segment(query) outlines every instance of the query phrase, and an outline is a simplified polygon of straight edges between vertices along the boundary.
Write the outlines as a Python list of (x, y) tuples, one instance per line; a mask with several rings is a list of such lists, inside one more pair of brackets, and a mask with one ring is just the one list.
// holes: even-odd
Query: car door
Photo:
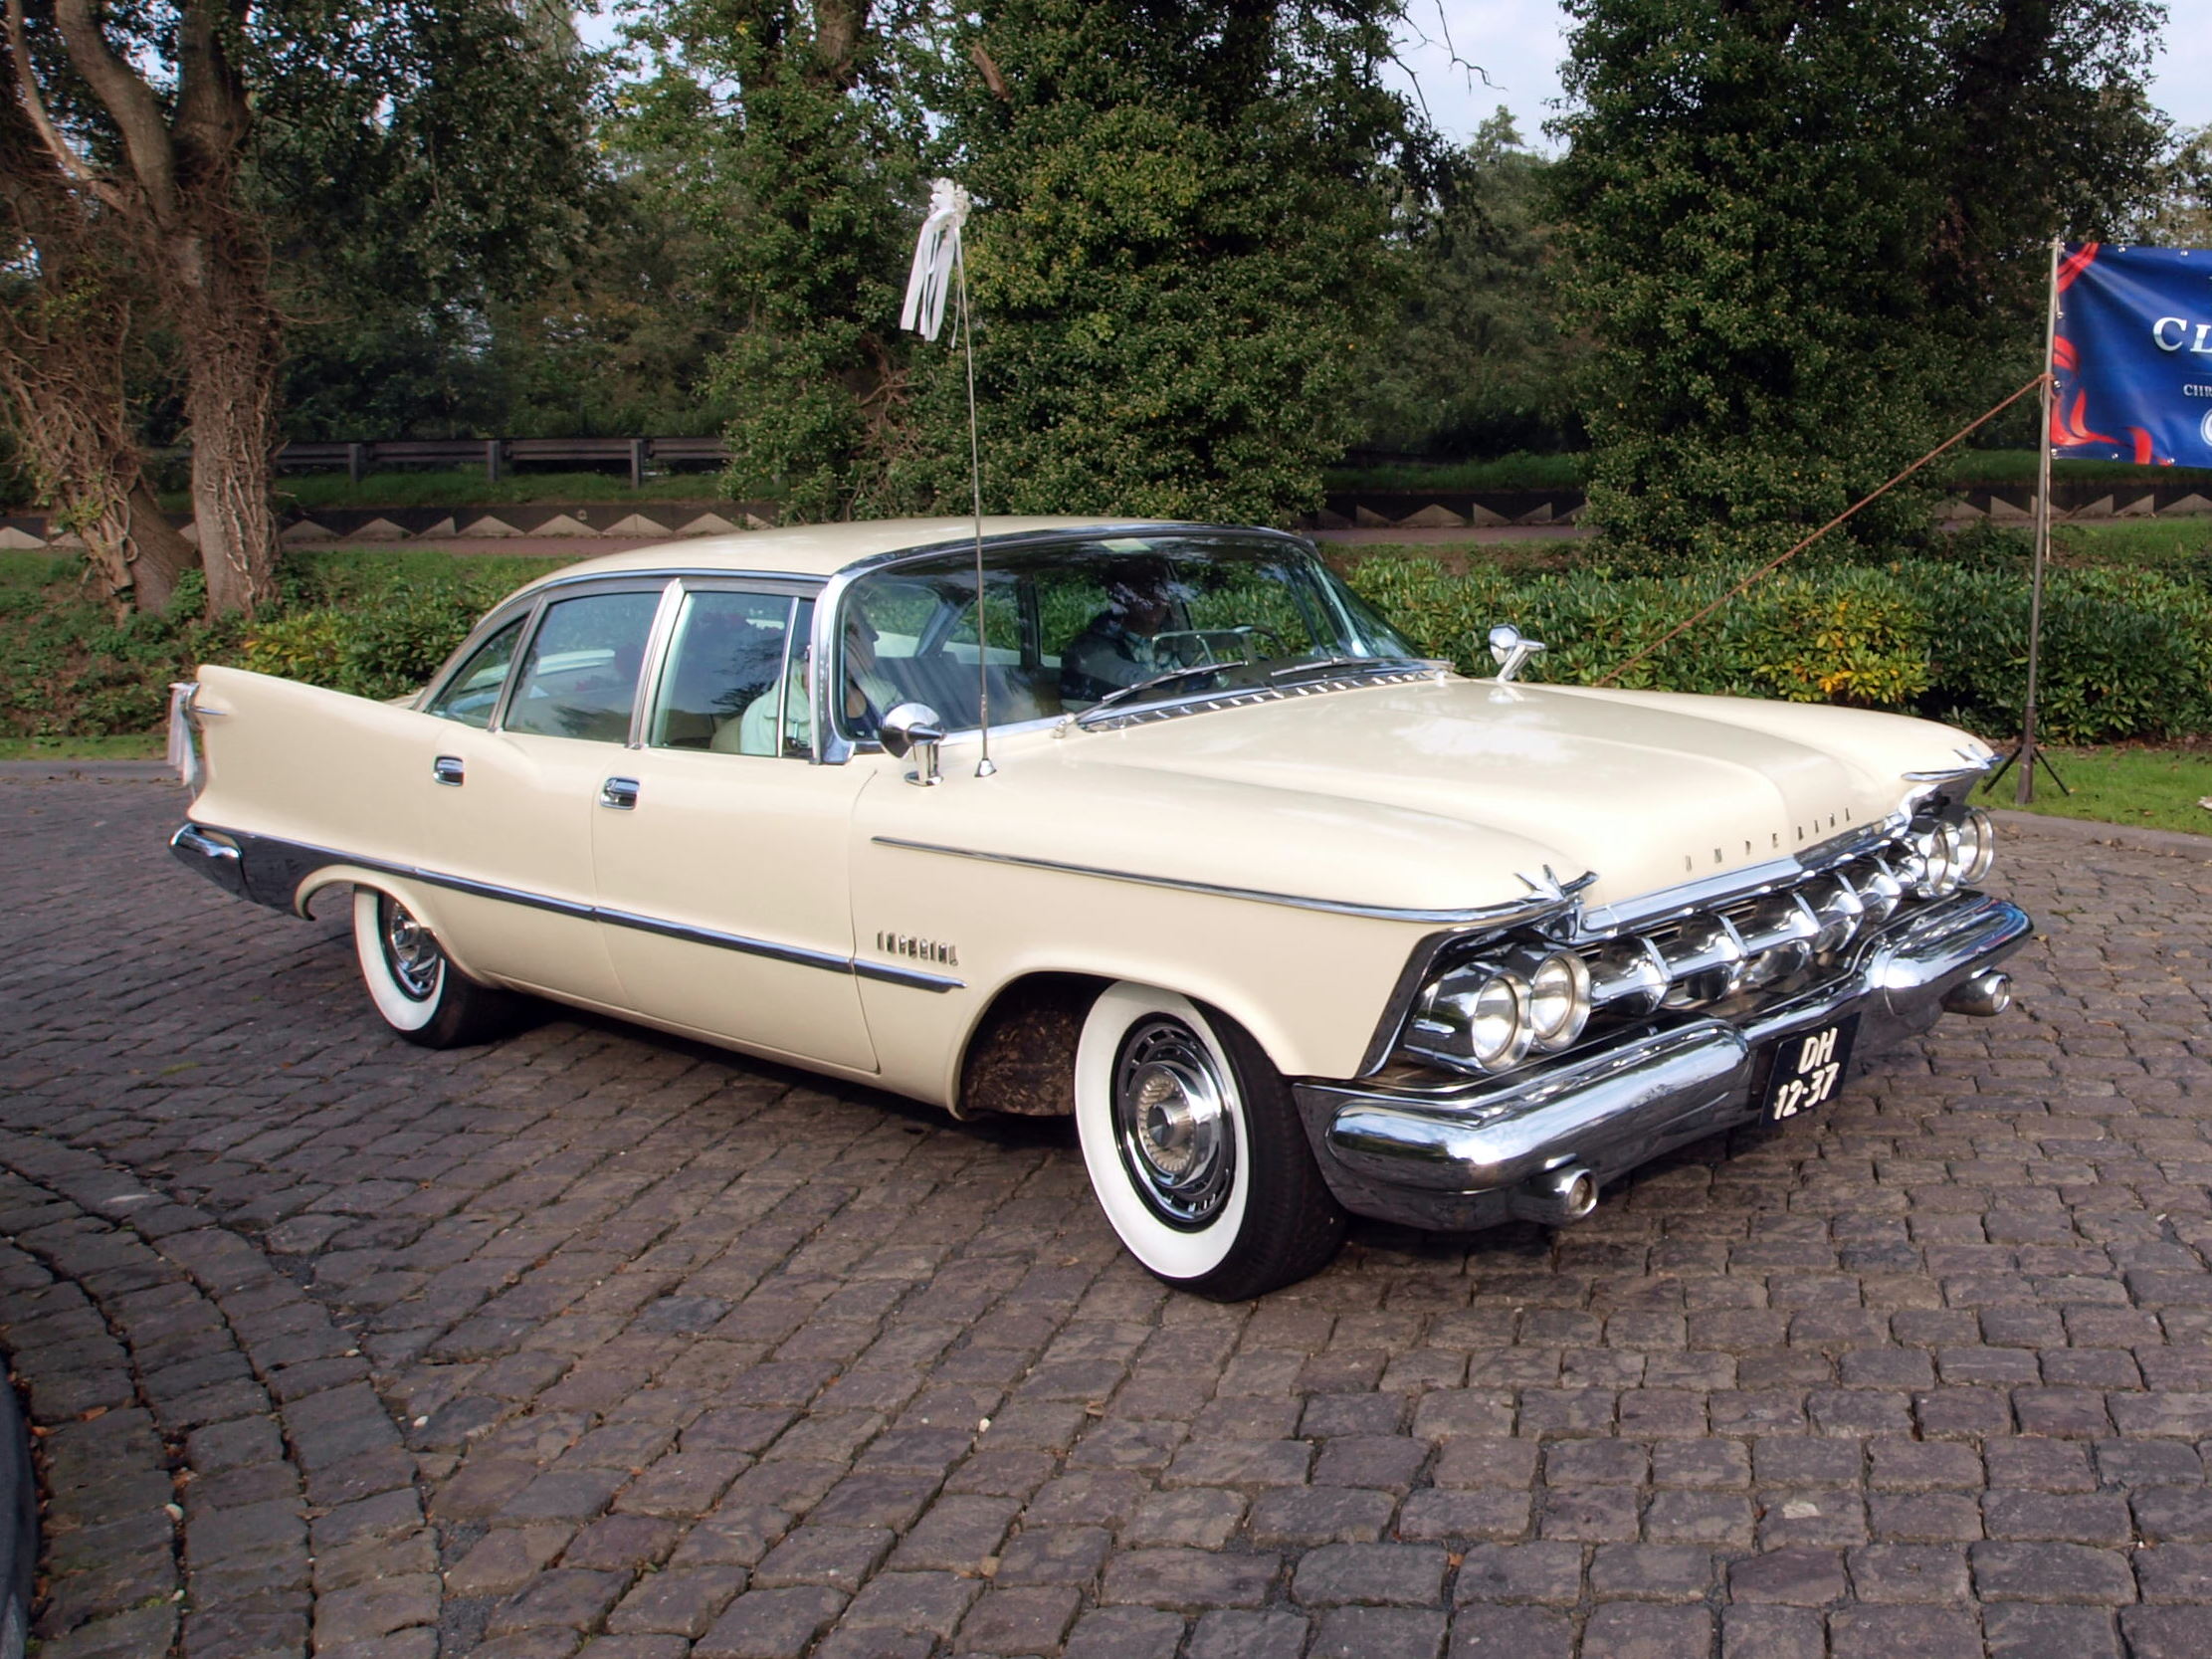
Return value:
[(424, 758), (424, 863), (451, 891), (441, 903), (474, 967), (521, 985), (608, 1007), (623, 1006), (619, 981), (596, 916), (592, 854), (593, 815), (603, 781), (619, 768), (634, 719), (639, 683), (666, 580), (614, 583), (549, 594), (530, 616), (494, 632), (448, 679), (427, 706), (434, 751)]
[(688, 579), (672, 602), (657, 686), (632, 748), (606, 757), (605, 785), (591, 814), (598, 903), (627, 1007), (643, 1016), (775, 1053), (865, 1072), (876, 1067), (854, 974), (847, 844), (854, 799), (869, 777), (864, 767), (812, 764), (806, 686), (813, 601), (807, 585)]

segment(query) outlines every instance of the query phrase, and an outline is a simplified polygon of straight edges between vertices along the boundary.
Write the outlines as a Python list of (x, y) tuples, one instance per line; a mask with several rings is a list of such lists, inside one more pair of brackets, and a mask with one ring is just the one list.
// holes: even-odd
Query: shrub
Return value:
[[(1828, 702), (1934, 715), (1990, 732), (2017, 725), (2024, 690), (2029, 600), (2023, 567), (1977, 542), (1955, 559), (1897, 566), (1834, 565), (1774, 574), (1623, 676), (1630, 687)], [(2212, 730), (2212, 586), (2194, 577), (2142, 568), (2052, 568), (2045, 599), (2040, 727), (2053, 741), (2088, 742)], [(1485, 636), (1492, 623), (1509, 620), (1551, 646), (1524, 671), (1527, 679), (1590, 685), (1743, 578), (1743, 568), (1670, 579), (1587, 569), (1514, 574), (1487, 566), (1457, 577), (1431, 561), (1373, 557), (1353, 567), (1352, 583), (1415, 639), (1469, 673), (1490, 673)]]

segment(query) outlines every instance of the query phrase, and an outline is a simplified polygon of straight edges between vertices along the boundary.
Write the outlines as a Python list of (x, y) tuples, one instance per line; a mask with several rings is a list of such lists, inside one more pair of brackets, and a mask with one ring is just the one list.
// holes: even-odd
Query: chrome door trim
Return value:
[[(246, 871), (272, 859), (291, 868), (280, 908), (289, 908), (301, 882), (323, 866), (344, 865), (421, 882), (425, 885), (588, 921), (593, 921), (790, 963), (939, 993), (966, 988), (965, 980), (742, 935), (536, 893), (417, 866), (211, 826), (187, 825), (186, 829), (224, 835), (238, 844)], [(185, 842), (197, 852), (196, 841)]]
[(1571, 895), (1595, 879), (1593, 874), (1570, 884), (1562, 894), (1539, 893), (1494, 905), (1457, 910), (1442, 910), (1380, 906), (1310, 897), (1076, 864), (1021, 855), (994, 853), (876, 835), (874, 843), (881, 846), (1156, 887), (1204, 895), (1376, 920), (1461, 927), (1477, 925), (1507, 927), (1565, 909), (1572, 903)]

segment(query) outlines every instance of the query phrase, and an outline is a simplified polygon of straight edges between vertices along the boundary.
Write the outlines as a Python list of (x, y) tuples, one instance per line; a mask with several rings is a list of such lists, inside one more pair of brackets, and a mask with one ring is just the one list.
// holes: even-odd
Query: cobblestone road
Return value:
[(2048, 933), (2019, 962), (2024, 1010), (1990, 1023), (1956, 1020), (1860, 1081), (1820, 1121), (1676, 1156), (1613, 1192), (1583, 1226), (1451, 1242), (1365, 1226), (1329, 1273), (1254, 1307), (1166, 1296), (1112, 1247), (1059, 1125), (964, 1124), (626, 1028), (556, 1016), (496, 1048), (433, 1056), (387, 1038), (358, 991), (341, 931), (244, 907), (175, 867), (160, 845), (180, 798), (160, 784), (0, 784), (0, 1334), (27, 1387), (51, 1490), (46, 1659), (302, 1654), (651, 1659), (925, 1654), (1474, 1659), (1949, 1659), (1980, 1655), (2183, 1659), (2212, 1652), (2212, 1238), (2206, 987), (2212, 980), (2212, 864), (2016, 836), (2005, 869)]

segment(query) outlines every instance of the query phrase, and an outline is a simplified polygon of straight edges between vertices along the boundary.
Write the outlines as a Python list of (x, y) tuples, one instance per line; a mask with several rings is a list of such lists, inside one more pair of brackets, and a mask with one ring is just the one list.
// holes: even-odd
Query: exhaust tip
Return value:
[(1947, 1011), (1979, 1017), (1992, 1017), (2005, 1011), (2013, 1001), (2010, 974), (1994, 969), (1984, 969), (1969, 976), (1947, 994), (1940, 1005)]
[(1512, 1212), (1520, 1218), (1551, 1225), (1562, 1225), (1584, 1218), (1595, 1208), (1599, 1193), (1599, 1180), (1589, 1169), (1577, 1163), (1568, 1163), (1539, 1173), (1522, 1184), (1512, 1195)]

